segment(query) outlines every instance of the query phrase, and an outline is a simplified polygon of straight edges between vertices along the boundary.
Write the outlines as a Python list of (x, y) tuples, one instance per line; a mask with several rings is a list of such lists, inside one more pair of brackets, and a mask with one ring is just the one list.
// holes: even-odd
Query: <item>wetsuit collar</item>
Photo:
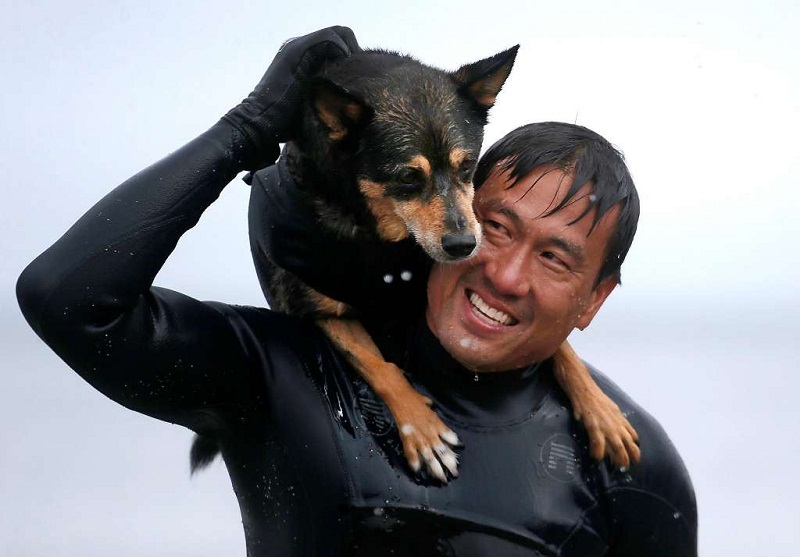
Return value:
[(436, 409), (465, 424), (484, 427), (499, 427), (523, 421), (532, 417), (541, 405), (553, 382), (552, 375), (549, 371), (550, 359), (524, 368), (502, 372), (476, 373), (467, 369), (453, 358), (442, 346), (427, 326), (423, 323), (418, 330), (407, 369), (436, 402)]

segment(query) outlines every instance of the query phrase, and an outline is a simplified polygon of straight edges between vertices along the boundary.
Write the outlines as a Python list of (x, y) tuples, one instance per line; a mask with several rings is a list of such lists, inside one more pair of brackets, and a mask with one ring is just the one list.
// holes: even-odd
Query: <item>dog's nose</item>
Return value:
[(442, 247), (447, 254), (454, 258), (464, 258), (471, 255), (477, 244), (475, 236), (471, 233), (456, 233), (454, 234), (445, 234), (442, 238)]

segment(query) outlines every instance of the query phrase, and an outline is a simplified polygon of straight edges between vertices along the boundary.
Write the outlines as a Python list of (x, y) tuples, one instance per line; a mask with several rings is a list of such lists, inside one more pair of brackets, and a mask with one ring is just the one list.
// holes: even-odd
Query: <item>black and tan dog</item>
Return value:
[[(471, 257), (481, 244), (481, 226), (472, 210), (473, 190), (471, 180), (482, 142), (487, 115), (512, 68), (517, 47), (449, 73), (424, 65), (409, 57), (383, 51), (365, 51), (328, 65), (310, 84), (309, 99), (301, 133), (284, 151), (282, 164), (300, 191), (287, 197), (304, 201), (283, 208), (279, 191), (267, 204), (274, 221), (290, 220), (289, 231), (264, 243), (262, 238), (251, 239), (262, 285), (273, 309), (303, 317), (312, 317), (385, 403), (397, 424), (406, 458), (413, 469), (418, 471), (423, 460), (430, 474), (446, 482), (445, 468), (455, 476), (458, 462), (452, 449), (459, 439), (430, 408), (430, 401), (413, 389), (398, 366), (386, 361), (358, 318), (382, 291), (367, 286), (363, 265), (352, 265), (342, 251), (346, 245), (368, 253), (367, 246), (415, 243), (433, 261), (449, 262)], [(588, 428), (594, 442), (614, 438), (614, 428), (630, 427), (610, 400), (604, 397), (584, 366), (566, 343), (556, 355), (558, 377), (577, 410), (613, 416), (602, 428)], [(414, 280), (424, 286), (425, 269), (409, 260), (398, 273), (384, 273), (376, 260), (374, 272), (386, 283)], [(304, 221), (296, 227), (302, 237), (313, 226), (313, 237), (294, 241), (298, 252), (291, 253), (292, 225)], [(289, 258), (317, 259), (316, 272), (307, 260), (299, 266), (307, 270), (294, 273)], [(205, 459), (198, 445), (192, 450), (196, 465)], [(278, 222), (268, 222), (265, 228), (272, 233)], [(627, 464), (625, 457), (615, 457), (619, 464)]]

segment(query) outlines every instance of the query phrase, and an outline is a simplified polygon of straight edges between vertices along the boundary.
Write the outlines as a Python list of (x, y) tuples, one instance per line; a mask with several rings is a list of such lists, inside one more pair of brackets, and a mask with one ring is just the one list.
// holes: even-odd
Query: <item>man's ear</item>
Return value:
[(494, 105), (497, 95), (508, 77), (512, 68), (519, 46), (517, 45), (493, 56), (461, 67), (449, 76), (456, 82), (462, 94), (473, 101), (480, 107), (487, 110)]
[(316, 116), (326, 129), (328, 139), (333, 142), (341, 141), (353, 128), (366, 120), (371, 112), (363, 101), (343, 88), (329, 80), (320, 78), (313, 81), (311, 85), (311, 97)]
[(618, 283), (616, 276), (610, 276), (603, 280), (595, 287), (590, 295), (589, 302), (577, 321), (576, 326), (579, 330), (584, 330), (592, 321), (598, 311), (612, 291), (614, 290)]

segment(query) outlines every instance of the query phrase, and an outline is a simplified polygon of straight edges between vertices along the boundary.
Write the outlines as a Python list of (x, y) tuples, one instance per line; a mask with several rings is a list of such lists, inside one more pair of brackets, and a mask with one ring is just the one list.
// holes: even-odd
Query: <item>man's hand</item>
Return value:
[(283, 44), (265, 74), (250, 95), (222, 118), (238, 129), (248, 144), (245, 152), (244, 169), (255, 170), (274, 162), (278, 155), (278, 143), (291, 139), (302, 113), (303, 86), (306, 80), (318, 70), (324, 62), (348, 56), (352, 53), (361, 50), (352, 31), (346, 27), (336, 26), (320, 30), (301, 37), (291, 39)]

